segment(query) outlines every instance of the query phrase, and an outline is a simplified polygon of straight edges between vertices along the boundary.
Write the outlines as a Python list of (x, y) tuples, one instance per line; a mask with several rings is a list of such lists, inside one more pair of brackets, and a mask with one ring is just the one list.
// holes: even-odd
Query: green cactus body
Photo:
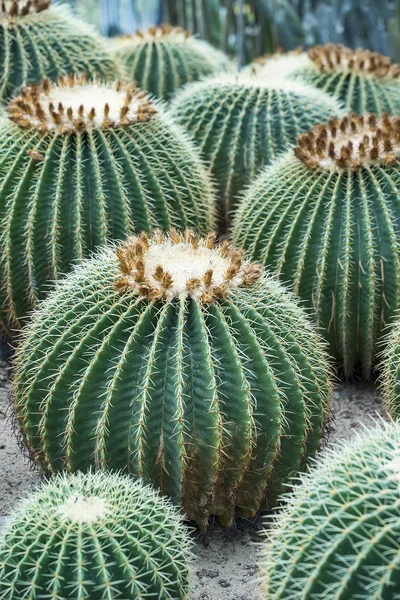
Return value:
[(45, 80), (40, 88), (26, 88), (20, 97), (13, 100), (8, 108), (11, 120), (0, 120), (0, 215), (2, 226), (0, 237), (0, 302), (3, 312), (1, 319), (5, 327), (18, 327), (21, 319), (48, 290), (48, 283), (69, 271), (71, 267), (109, 239), (123, 239), (132, 233), (144, 230), (192, 227), (205, 234), (213, 228), (214, 196), (210, 179), (185, 133), (172, 123), (170, 116), (133, 86), (109, 85), (69, 77), (60, 80), (56, 87)]
[(400, 70), (399, 65), (392, 63), (389, 58), (374, 52), (359, 49), (353, 50), (340, 45), (328, 44), (324, 46), (315, 46), (306, 53), (292, 52), (265, 59), (264, 65), (255, 64), (251, 67), (261, 76), (268, 78), (278, 76), (306, 82), (333, 96), (343, 103), (349, 111), (354, 111), (360, 114), (371, 112), (381, 116), (385, 113), (396, 115), (400, 114)]
[(388, 414), (395, 419), (399, 419), (400, 415), (400, 324), (397, 313), (397, 318), (393, 325), (385, 337), (382, 346), (384, 349), (380, 356), (381, 374), (382, 393), (384, 405)]
[(89, 26), (73, 17), (65, 6), (51, 7), (52, 0), (8, 0), (0, 4), (0, 63), (2, 67), (0, 82), (0, 99), (6, 99), (12, 96), (16, 90), (28, 84), (39, 83), (43, 77), (54, 81), (61, 75), (86, 73), (91, 77), (96, 76), (105, 80), (116, 80), (116, 66), (110, 55), (103, 50), (101, 40)]
[(243, 262), (241, 251), (233, 251), (227, 242), (216, 248), (212, 233), (203, 241), (187, 230), (183, 236), (173, 231), (168, 239), (159, 234), (150, 240), (143, 234), (116, 249), (106, 249), (71, 273), (43, 303), (25, 332), (15, 365), (14, 393), (16, 413), (24, 441), (32, 456), (45, 472), (86, 470), (92, 466), (126, 471), (143, 477), (184, 507), (187, 516), (205, 529), (210, 515), (217, 514), (224, 525), (231, 525), (236, 511), (253, 517), (266, 496), (270, 504), (287, 479), (304, 466), (305, 459), (318, 449), (327, 410), (330, 370), (321, 341), (294, 300), (271, 277), (262, 277), (261, 266)]
[(59, 475), (20, 505), (0, 540), (0, 600), (38, 599), (67, 600), (83, 599), (100, 600), (119, 598), (133, 600), (156, 598), (160, 600), (185, 600), (189, 591), (189, 562), (191, 558), (191, 546), (189, 534), (173, 506), (148, 487), (125, 476), (101, 472), (96, 474)]
[(237, 206), (237, 194), (245, 186), (251, 182), (260, 168), (271, 163), (281, 153), (296, 142), (297, 136), (322, 120), (327, 120), (341, 111), (336, 101), (314, 88), (288, 81), (270, 81), (259, 77), (243, 74), (205, 80), (188, 86), (178, 94), (172, 105), (172, 111), (179, 121), (194, 137), (202, 152), (204, 158), (211, 166), (218, 185), (221, 202), (221, 216), (228, 218)]
[(266, 532), (269, 538), (261, 565), (262, 574), (265, 582), (265, 597), (269, 600), (398, 600), (400, 596), (400, 431), (399, 424), (382, 424), (374, 430), (367, 430), (350, 443), (327, 451), (324, 457), (312, 472), (301, 477), (302, 485), (296, 487), (286, 506), (273, 518), (274, 528)]
[(198, 39), (179, 28), (164, 25), (160, 27), (153, 27), (144, 33), (139, 31), (134, 35), (121, 36), (115, 39), (114, 55), (124, 77), (129, 81), (134, 81), (139, 87), (160, 98), (169, 100), (178, 88), (189, 82), (193, 82), (215, 73), (232, 70), (231, 64), (227, 56), (214, 48), (208, 43)]
[(314, 314), (318, 325), (325, 333), (332, 353), (343, 366), (346, 377), (352, 376), (355, 367), (361, 365), (365, 377), (369, 377), (376, 360), (377, 346), (385, 326), (392, 321), (400, 304), (400, 171), (397, 157), (400, 152), (400, 119), (385, 116), (380, 120), (371, 115), (334, 120), (326, 127), (321, 125), (306, 135), (300, 136), (298, 147), (266, 169), (244, 196), (233, 227), (233, 240), (255, 259), (269, 266), (303, 299)]

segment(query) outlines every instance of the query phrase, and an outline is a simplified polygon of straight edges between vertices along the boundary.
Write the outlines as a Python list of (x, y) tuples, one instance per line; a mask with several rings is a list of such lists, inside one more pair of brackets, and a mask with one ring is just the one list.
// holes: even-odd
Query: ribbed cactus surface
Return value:
[(387, 330), (386, 335), (384, 339), (385, 343), (384, 352), (379, 356), (382, 369), (381, 378), (383, 402), (387, 412), (392, 418), (397, 419), (400, 417), (400, 324), (397, 313), (396, 320), (392, 327)]
[(298, 135), (306, 131), (321, 120), (327, 120), (341, 111), (339, 105), (326, 94), (305, 85), (287, 81), (272, 81), (256, 76), (240, 74), (205, 80), (188, 86), (178, 94), (172, 105), (172, 111), (179, 121), (194, 137), (204, 157), (211, 166), (217, 182), (221, 201), (221, 215), (229, 218), (237, 205), (237, 194), (252, 181), (260, 168), (271, 163), (278, 155), (295, 143)]
[(365, 376), (369, 377), (376, 360), (378, 345), (386, 325), (392, 321), (400, 305), (400, 170), (398, 158), (400, 151), (400, 118), (384, 116), (381, 120), (372, 115), (353, 116), (340, 121), (335, 119), (327, 126), (317, 126), (313, 131), (300, 137), (297, 147), (264, 171), (244, 196), (233, 229), (233, 240), (253, 257), (273, 269), (307, 303), (330, 344), (331, 352), (343, 365), (346, 376), (351, 376), (356, 366), (361, 365)]
[(135, 35), (127, 35), (116, 38), (114, 44), (114, 55), (124, 77), (128, 80), (136, 82), (138, 86), (159, 98), (170, 99), (177, 89), (189, 82), (196, 81), (214, 73), (234, 70), (227, 56), (214, 48), (210, 44), (195, 37), (179, 28), (173, 28), (167, 24), (160, 27), (151, 27), (147, 32), (137, 31)]
[(322, 461), (311, 473), (302, 477), (302, 485), (296, 488), (286, 507), (277, 514), (273, 531), (268, 530), (268, 546), (261, 568), (265, 583), (265, 597), (269, 600), (398, 600), (400, 596), (400, 555), (399, 544), (400, 522), (400, 428), (398, 423), (382, 424), (374, 430), (368, 430), (348, 444), (326, 452)]
[(205, 529), (209, 515), (217, 514), (224, 525), (231, 525), (236, 511), (250, 517), (256, 513), (266, 496), (269, 503), (319, 446), (327, 410), (330, 369), (322, 344), (302, 310), (275, 280), (262, 274), (260, 266), (243, 261), (242, 252), (233, 250), (227, 242), (214, 248), (214, 235), (201, 240), (188, 230), (184, 235), (173, 231), (167, 239), (159, 233), (149, 240), (144, 233), (119, 247), (106, 249), (70, 274), (43, 303), (24, 333), (15, 364), (14, 391), (15, 409), (24, 442), (43, 472), (87, 470), (92, 467), (122, 470), (142, 477), (183, 506), (189, 518)]
[(102, 79), (110, 80), (116, 78), (116, 67), (111, 57), (103, 48), (99, 37), (84, 23), (73, 17), (66, 7), (51, 6), (53, 0), (5, 0), (0, 3), (0, 62), (1, 66), (0, 87), (0, 99), (9, 98), (22, 86), (33, 83), (39, 83), (43, 77), (55, 80), (61, 75), (86, 73), (90, 76), (97, 76)]
[(98, 600), (156, 598), (160, 600), (185, 600), (189, 590), (189, 561), (191, 557), (189, 535), (175, 509), (150, 488), (125, 476), (102, 473), (93, 474), (59, 475), (22, 503), (15, 513), (10, 524), (0, 539), (0, 600), (38, 599), (67, 600), (83, 599)]
[(329, 43), (324, 46), (316, 46), (305, 52), (293, 52), (265, 59), (264, 65), (254, 64), (254, 69), (259, 75), (267, 78), (277, 76), (286, 76), (292, 79), (302, 81), (314, 86), (335, 97), (344, 104), (349, 111), (354, 111), (360, 114), (371, 112), (381, 116), (386, 112), (397, 116), (400, 112), (400, 65), (391, 62), (390, 58), (371, 51), (360, 49), (350, 49), (343, 46)]
[(68, 77), (54, 85), (44, 80), (40, 87), (27, 87), (8, 107), (10, 119), (0, 121), (0, 283), (1, 320), (6, 327), (18, 327), (21, 319), (48, 290), (48, 283), (70, 270), (71, 266), (110, 239), (123, 239), (132, 233), (144, 230), (194, 227), (205, 235), (213, 226), (214, 200), (210, 179), (185, 133), (171, 122), (171, 118), (161, 107), (150, 102), (143, 92), (137, 90), (132, 84), (125, 87), (118, 83), (109, 85)]

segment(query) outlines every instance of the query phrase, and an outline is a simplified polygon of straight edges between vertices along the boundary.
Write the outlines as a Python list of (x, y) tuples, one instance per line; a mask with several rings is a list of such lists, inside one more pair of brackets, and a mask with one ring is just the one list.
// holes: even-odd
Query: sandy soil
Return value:
[[(193, 600), (261, 600), (258, 585), (259, 572), (257, 568), (260, 540), (260, 522), (239, 521), (232, 531), (223, 530), (216, 525), (211, 527), (206, 539), (197, 536), (195, 550), (196, 558), (193, 568)], [(32, 490), (40, 481), (38, 474), (30, 469), (29, 465), (22, 456), (13, 433), (8, 408), (8, 380), (6, 363), (0, 361), (0, 527), (16, 502)], [(331, 444), (341, 439), (350, 439), (362, 424), (370, 424), (383, 412), (379, 402), (379, 395), (372, 385), (362, 384), (339, 385), (333, 395), (332, 402), (332, 420), (329, 427), (327, 443)]]

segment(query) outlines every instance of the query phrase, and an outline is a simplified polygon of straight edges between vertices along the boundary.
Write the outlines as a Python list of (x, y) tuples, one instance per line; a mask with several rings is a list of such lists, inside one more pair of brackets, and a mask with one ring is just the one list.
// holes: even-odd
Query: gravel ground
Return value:
[[(257, 582), (259, 575), (257, 567), (260, 537), (260, 523), (239, 521), (233, 530), (224, 530), (216, 525), (211, 527), (206, 538), (197, 537), (195, 548), (196, 559), (193, 568), (193, 600), (261, 600)], [(8, 408), (8, 391), (9, 387), (6, 362), (0, 362), (0, 526), (18, 500), (25, 496), (40, 482), (40, 478), (36, 472), (31, 470), (28, 463), (22, 456), (13, 433)], [(332, 399), (332, 420), (329, 426), (327, 443), (331, 444), (339, 440), (350, 439), (362, 424), (370, 424), (383, 412), (379, 402), (379, 395), (372, 384), (343, 385), (337, 387)]]

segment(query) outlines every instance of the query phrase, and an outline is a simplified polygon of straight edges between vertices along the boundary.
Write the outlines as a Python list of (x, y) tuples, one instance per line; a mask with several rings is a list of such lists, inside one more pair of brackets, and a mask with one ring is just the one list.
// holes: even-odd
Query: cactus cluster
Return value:
[(218, 185), (221, 203), (221, 215), (227, 219), (237, 206), (237, 194), (251, 182), (260, 168), (269, 164), (286, 149), (295, 143), (298, 136), (321, 121), (325, 121), (341, 112), (341, 108), (334, 99), (310, 86), (282, 80), (278, 81), (249, 74), (219, 76), (189, 85), (178, 94), (172, 105), (172, 111), (178, 120), (194, 137), (205, 159), (211, 166)]
[(32, 83), (39, 83), (43, 77), (55, 80), (60, 76), (67, 74), (78, 74), (85, 72), (91, 77), (96, 76), (107, 80), (116, 79), (116, 67), (112, 58), (103, 48), (100, 40), (89, 26), (72, 16), (65, 6), (51, 6), (53, 0), (2, 0), (0, 4), (0, 62), (2, 69), (0, 80), (0, 100), (10, 98), (18, 89)]
[(375, 430), (367, 430), (349, 444), (326, 452), (324, 457), (311, 473), (302, 477), (302, 485), (295, 490), (287, 505), (274, 520), (275, 527), (268, 534), (268, 549), (261, 565), (265, 586), (265, 597), (269, 600), (314, 600), (318, 599), (375, 600), (395, 600), (399, 598), (400, 578), (399, 524), (400, 520), (400, 427), (398, 423), (383, 424)]
[(152, 490), (126, 476), (104, 473), (86, 474), (79, 473), (71, 476), (59, 475), (20, 505), (0, 540), (0, 600), (38, 599), (67, 600), (88, 598), (96, 600), (156, 598), (160, 600), (185, 600), (189, 589), (190, 538), (176, 511), (168, 501), (161, 498)]
[(330, 345), (331, 352), (343, 365), (346, 376), (351, 376), (356, 366), (361, 365), (365, 376), (369, 377), (376, 360), (378, 345), (385, 327), (392, 322), (400, 305), (400, 167), (398, 158), (400, 154), (400, 118), (387, 116), (378, 119), (375, 115), (353, 116), (334, 120), (299, 137), (298, 146), (263, 172), (243, 197), (233, 229), (233, 240), (255, 259), (272, 268), (308, 304)]
[(296, 51), (266, 59), (253, 65), (253, 69), (261, 76), (268, 78), (285, 76), (295, 80), (303, 81), (318, 88), (335, 97), (345, 105), (348, 111), (354, 111), (360, 114), (371, 112), (381, 116), (386, 112), (397, 116), (400, 111), (400, 65), (391, 62), (390, 58), (368, 50), (358, 49), (353, 50), (340, 45), (329, 43), (324, 46), (315, 46), (306, 52)]
[(15, 409), (24, 442), (43, 472), (87, 470), (91, 467), (121, 470), (140, 476), (183, 505), (187, 516), (205, 529), (210, 515), (218, 515), (222, 524), (231, 525), (236, 511), (246, 516), (254, 516), (266, 498), (270, 504), (286, 482), (318, 448), (327, 414), (327, 401), (330, 388), (330, 368), (322, 343), (293, 298), (270, 276), (263, 276), (260, 266), (245, 262), (242, 252), (233, 250), (226, 241), (216, 247), (213, 233), (203, 240), (188, 230), (183, 234), (173, 231), (165, 238), (159, 231), (150, 239), (144, 233), (115, 248), (106, 248), (58, 283), (57, 288), (41, 305), (24, 332), (16, 359), (13, 389)]
[(135, 232), (150, 231), (154, 228), (193, 227), (205, 235), (213, 227), (214, 209), (213, 186), (191, 143), (161, 106), (152, 102), (132, 84), (106, 84), (80, 77), (68, 76), (59, 79), (57, 85), (45, 80), (38, 86), (26, 87), (8, 106), (9, 119), (0, 120), (0, 218), (2, 225), (0, 236), (0, 290), (1, 322), (6, 329), (19, 326), (25, 315), (48, 290), (48, 284), (70, 270), (71, 266), (108, 240), (124, 239)]
[(180, 87), (189, 82), (197, 81), (211, 74), (233, 70), (226, 55), (213, 48), (210, 44), (199, 39), (180, 28), (174, 28), (169, 25), (163, 25), (159, 27), (152, 27), (146, 32), (138, 31), (133, 35), (127, 35), (116, 38), (114, 44), (114, 55), (124, 77), (128, 80), (136, 82), (140, 88), (147, 91), (157, 97), (169, 100)]

